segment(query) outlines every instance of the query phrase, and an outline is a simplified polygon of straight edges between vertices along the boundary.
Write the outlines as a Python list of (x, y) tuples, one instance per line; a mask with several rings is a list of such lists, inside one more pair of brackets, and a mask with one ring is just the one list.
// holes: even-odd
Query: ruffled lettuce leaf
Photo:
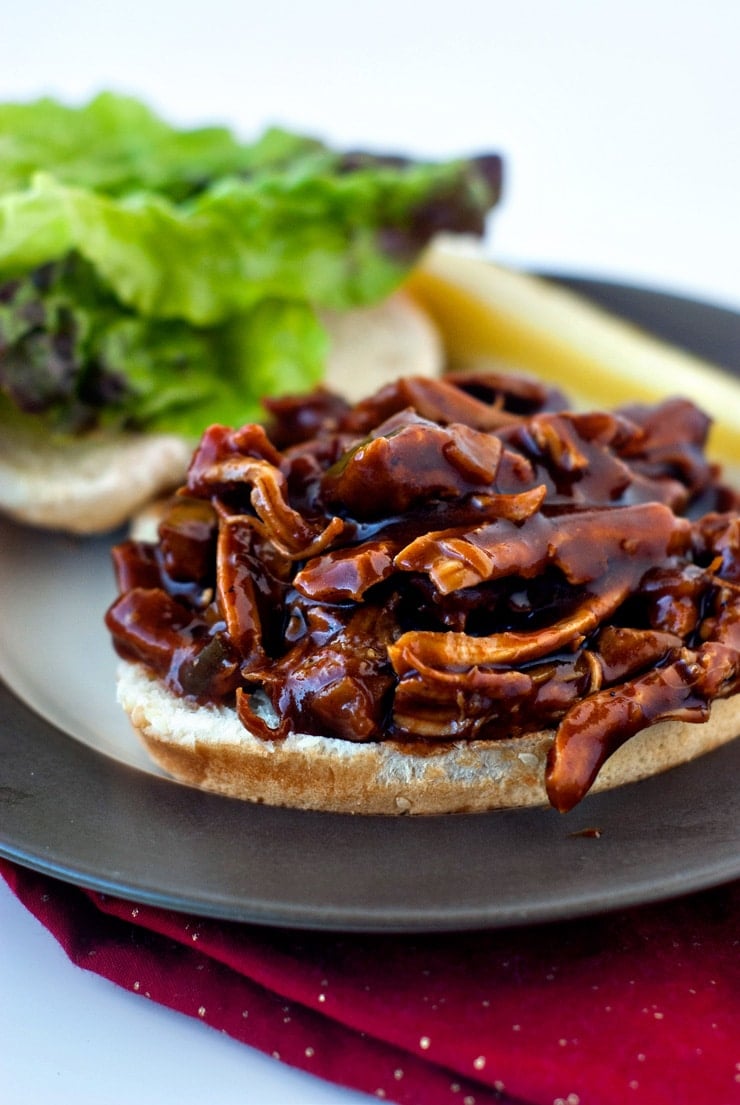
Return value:
[(135, 98), (104, 91), (82, 107), (72, 107), (47, 97), (32, 102), (0, 104), (0, 194), (26, 188), (38, 171), (48, 172), (61, 182), (116, 196), (140, 190), (156, 192), (178, 201), (201, 191), (213, 181), (229, 174), (246, 174), (280, 168), (326, 150), (319, 141), (275, 128), (267, 131), (257, 143), (243, 144), (226, 127), (174, 128)]
[(220, 127), (178, 132), (136, 101), (106, 93), (78, 110), (44, 100), (31, 105), (0, 105), (0, 389), (19, 408), (70, 432), (107, 422), (197, 434), (210, 420), (235, 423), (259, 416), (258, 396), (306, 388), (319, 379), (328, 343), (315, 315), (320, 308), (343, 310), (380, 301), (400, 284), (423, 248), (438, 231), (482, 233), (487, 213), (499, 198), (501, 163), (495, 156), (439, 164), (329, 150), (319, 142), (274, 129), (247, 146)]
[(181, 320), (150, 319), (127, 310), (101, 288), (90, 265), (71, 254), (64, 262), (35, 271), (34, 277), (7, 284), (0, 291), (0, 390), (20, 413), (38, 416), (55, 435), (76, 434), (100, 426), (156, 429), (196, 437), (209, 422), (231, 420), (235, 425), (262, 417), (261, 397), (276, 387), (278, 392), (298, 391), (319, 381), (327, 351), (326, 333), (307, 303), (265, 299), (218, 327), (195, 327)]
[(141, 193), (118, 199), (61, 183), (46, 174), (37, 174), (28, 190), (0, 196), (0, 275), (10, 279), (74, 252), (85, 258), (122, 303), (149, 317), (184, 319), (196, 325), (212, 325), (252, 307), (263, 297), (288, 298), (340, 310), (378, 301), (397, 287), (438, 223), (456, 231), (474, 229), (488, 198), (483, 179), (455, 164), (412, 166), (401, 175), (384, 167), (337, 176), (265, 175), (242, 181), (229, 177), (186, 204), (176, 205), (158, 196)]

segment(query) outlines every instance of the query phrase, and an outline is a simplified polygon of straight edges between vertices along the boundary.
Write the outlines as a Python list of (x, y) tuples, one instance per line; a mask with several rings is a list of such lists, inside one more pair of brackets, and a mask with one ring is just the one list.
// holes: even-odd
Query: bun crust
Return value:
[[(143, 665), (122, 661), (119, 669), (118, 698), (155, 763), (180, 782), (236, 798), (273, 805), (338, 812), (381, 815), (454, 813), (548, 805), (544, 784), (545, 762), (554, 735), (550, 731), (497, 741), (463, 741), (425, 746), (421, 752), (391, 741), (363, 744), (307, 734), (292, 734), (283, 741), (265, 741), (249, 733), (230, 706), (200, 706), (172, 694)], [(737, 737), (740, 730), (740, 699), (740, 695), (714, 702), (709, 720), (702, 725), (669, 720), (652, 726), (625, 743), (603, 766), (591, 791), (598, 792), (649, 777), (702, 755)]]

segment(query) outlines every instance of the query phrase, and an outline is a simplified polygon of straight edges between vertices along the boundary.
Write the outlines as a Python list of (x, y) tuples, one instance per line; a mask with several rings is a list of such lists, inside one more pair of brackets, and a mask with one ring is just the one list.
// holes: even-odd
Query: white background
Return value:
[[(500, 150), (508, 164), (506, 198), (493, 224), (489, 251), (501, 261), (628, 280), (740, 308), (740, 64), (740, 7), (735, 0), (577, 0), (461, 0), (289, 3), (173, 0), (67, 3), (1, 0), (0, 99), (32, 98), (47, 92), (78, 102), (104, 87), (140, 94), (171, 119), (184, 124), (226, 121), (248, 138), (270, 122), (301, 129), (341, 144), (443, 157), (473, 151)], [(101, 1105), (195, 1102), (328, 1105), (366, 1100), (295, 1073), (207, 1029), (71, 967), (49, 936), (22, 910), (2, 885), (0, 892), (0, 1081), (4, 1105), (38, 1102)]]

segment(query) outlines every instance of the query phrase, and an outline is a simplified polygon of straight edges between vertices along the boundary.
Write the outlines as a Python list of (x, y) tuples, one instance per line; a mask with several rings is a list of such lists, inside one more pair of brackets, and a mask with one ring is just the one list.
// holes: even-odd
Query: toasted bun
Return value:
[[(553, 737), (552, 731), (496, 741), (451, 742), (415, 751), (392, 741), (362, 744), (321, 736), (292, 734), (282, 741), (265, 741), (251, 734), (241, 723), (234, 709), (222, 706), (200, 706), (172, 694), (141, 665), (123, 661), (119, 669), (118, 698), (155, 762), (177, 780), (204, 789), (253, 802), (345, 813), (382, 814), (435, 814), (547, 805), (544, 783), (545, 762)], [(670, 721), (651, 726), (624, 744), (603, 766), (591, 791), (604, 790), (651, 776), (704, 754), (738, 736), (740, 695), (714, 702), (709, 722), (698, 724)]]
[[(118, 527), (158, 494), (171, 490), (183, 481), (195, 442), (170, 434), (140, 434), (96, 435), (71, 443), (57, 444), (42, 437), (38, 430), (4, 426), (0, 435), (0, 510), (27, 524), (82, 534), (102, 533)], [(324, 317), (331, 338), (326, 383), (352, 400), (401, 375), (437, 375), (443, 368), (442, 342), (429, 318), (408, 296), (399, 293), (378, 306)]]

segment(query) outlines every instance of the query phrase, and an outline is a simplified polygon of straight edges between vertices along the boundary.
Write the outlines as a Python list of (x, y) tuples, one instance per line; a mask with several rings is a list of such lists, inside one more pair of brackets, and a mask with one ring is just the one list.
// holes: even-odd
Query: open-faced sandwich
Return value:
[(253, 801), (335, 811), (391, 814), (466, 811), (547, 803), (566, 812), (589, 792), (647, 777), (735, 738), (740, 730), (740, 499), (703, 455), (709, 420), (691, 401), (676, 399), (614, 411), (573, 412), (559, 391), (521, 378), (480, 371), (442, 379), (405, 378), (354, 404), (327, 390), (268, 401), (269, 423), (209, 427), (194, 455), (185, 484), (163, 512), (155, 541), (129, 540), (114, 550), (120, 594), (105, 618), (121, 658), (119, 698), (156, 761), (181, 781)]

